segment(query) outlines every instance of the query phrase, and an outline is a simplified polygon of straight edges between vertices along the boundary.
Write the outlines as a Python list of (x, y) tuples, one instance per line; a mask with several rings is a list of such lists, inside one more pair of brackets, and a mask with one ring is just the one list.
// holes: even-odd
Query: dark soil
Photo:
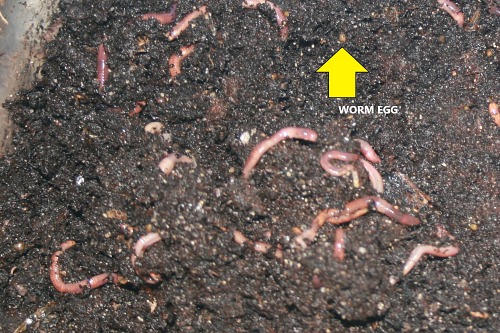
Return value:
[[(17, 127), (13, 152), (0, 160), (0, 289), (0, 331), (20, 331), (38, 332), (497, 332), (500, 326), (500, 157), (500, 131), (487, 112), (488, 103), (500, 99), (500, 18), (488, 12), (489, 1), (459, 2), (467, 20), (463, 29), (433, 1), (276, 1), (289, 15), (290, 32), (286, 41), (280, 39), (274, 12), (266, 4), (255, 10), (242, 8), (241, 1), (208, 1), (208, 15), (199, 19), (176, 40), (169, 43), (165, 35), (173, 26), (137, 19), (141, 13), (167, 10), (166, 1), (61, 0), (59, 17), (63, 24), (56, 39), (48, 43), (40, 80), (8, 105)], [(407, 228), (374, 211), (346, 225), (346, 259), (340, 263), (331, 256), (335, 225), (325, 225), (317, 238), (304, 252), (294, 246), (294, 228), (306, 229), (319, 211), (329, 207), (341, 208), (347, 202), (366, 195), (376, 195), (365, 173), (359, 167), (362, 186), (354, 189), (350, 177), (329, 177), (319, 165), (319, 156), (329, 148), (359, 152), (356, 137), (369, 141), (383, 160), (377, 168), (383, 175), (386, 191), (380, 196), (423, 221), (419, 226)], [(357, 76), (357, 99), (328, 99), (328, 76), (314, 71), (342, 46), (370, 71)], [(68, 238), (78, 243), (60, 258), (65, 281), (77, 281), (104, 272), (116, 272), (129, 280), (125, 285), (108, 285), (76, 295), (57, 293), (49, 278), (50, 256)], [(319, 132), (316, 144), (295, 140), (282, 143), (263, 157), (247, 183), (240, 177), (243, 164), (255, 144), (285, 126), (307, 127)], [(450, 259), (425, 258), (406, 276), (401, 275), (404, 262), (416, 244), (458, 245), (461, 253)], [(162, 242), (150, 247), (138, 264), (139, 270), (161, 274), (162, 284), (144, 284), (130, 264), (133, 242), (150, 231), (162, 233)], [(340, 115), (338, 105), (399, 105), (400, 113), (389, 115)], [(108, 49), (111, 74), (102, 95), (96, 80), (96, 49), (102, 41)], [(170, 81), (168, 58), (184, 45), (196, 44), (175, 83)], [(171, 175), (164, 175), (156, 166), (167, 151), (194, 157), (196, 164), (179, 164)], [(270, 242), (275, 248), (264, 255), (233, 241), (233, 230), (239, 230), (251, 240)], [(179, 0), (178, 12), (181, 18), (204, 2)], [(145, 133), (144, 125), (158, 120), (170, 136)], [(453, 237), (438, 238), (436, 225), (442, 224)], [(137, 101), (148, 102), (137, 116), (129, 116)], [(284, 248), (284, 260), (275, 259), (273, 252), (278, 245)], [(124, 222), (135, 229), (130, 237), (119, 226)], [(248, 144), (240, 139), (245, 132), (251, 135)]]

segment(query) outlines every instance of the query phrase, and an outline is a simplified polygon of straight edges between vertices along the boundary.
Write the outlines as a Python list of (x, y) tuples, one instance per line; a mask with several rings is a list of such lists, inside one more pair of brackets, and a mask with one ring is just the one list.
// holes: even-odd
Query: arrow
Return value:
[(328, 97), (333, 98), (356, 98), (356, 72), (369, 72), (364, 67), (343, 48), (341, 48), (326, 62), (315, 72), (320, 73), (329, 73), (329, 93)]

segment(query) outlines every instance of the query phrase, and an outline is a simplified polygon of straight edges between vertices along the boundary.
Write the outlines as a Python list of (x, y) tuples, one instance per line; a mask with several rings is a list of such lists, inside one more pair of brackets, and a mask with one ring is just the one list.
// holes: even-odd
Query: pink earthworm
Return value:
[(184, 155), (177, 157), (176, 153), (170, 153), (159, 162), (158, 166), (162, 172), (163, 171), (166, 175), (168, 175), (173, 171), (175, 164), (180, 162), (183, 163), (193, 163), (192, 159)]
[(494, 121), (496, 125), (496, 126), (500, 127), (500, 113), (498, 109), (498, 104), (493, 102), (492, 102), (490, 103), (489, 104), (489, 112)]
[(364, 140), (360, 139), (356, 139), (353, 141), (357, 141), (360, 145), (360, 148), (361, 152), (366, 159), (371, 162), (376, 164), (381, 162), (381, 160), (369, 143)]
[(339, 261), (343, 261), (343, 260), (345, 256), (345, 234), (344, 230), (340, 228), (336, 230), (335, 237), (334, 250), (333, 257), (339, 260)]
[(176, 16), (176, 11), (178, 3), (178, 1), (176, 0), (177, 1), (173, 1), (170, 7), (167, 12), (163, 13), (148, 13), (141, 15), (141, 20), (145, 20), (154, 19), (158, 21), (161, 25), (165, 25), (171, 23), (175, 20)]
[[(272, 248), (272, 245), (266, 242), (260, 241), (256, 241), (254, 242), (250, 240), (241, 232), (237, 230), (233, 230), (233, 239), (236, 243), (241, 245), (246, 244), (252, 245), (254, 250), (257, 252), (265, 253)], [(277, 251), (276, 256), (282, 255), (282, 252)]]
[(419, 245), (414, 248), (409, 257), (403, 269), (403, 274), (407, 275), (411, 270), (418, 262), (423, 255), (426, 254), (444, 258), (454, 256), (459, 252), (459, 248), (456, 246), (437, 247), (430, 245)]
[(147, 276), (142, 275), (138, 270), (135, 265), (137, 258), (141, 258), (147, 248), (153, 245), (158, 242), (162, 239), (159, 233), (154, 233), (152, 232), (140, 237), (137, 241), (134, 246), (134, 252), (130, 257), (132, 265), (138, 276), (147, 283), (151, 284), (155, 284), (161, 281), (160, 275), (156, 273), (151, 273)]
[(311, 129), (295, 127), (286, 127), (278, 131), (270, 137), (258, 143), (254, 148), (248, 157), (244, 166), (242, 173), (244, 179), (248, 179), (253, 169), (259, 161), (263, 154), (271, 148), (276, 145), (280, 142), (286, 139), (300, 139), (312, 142), (315, 142), (317, 139), (317, 133)]
[[(420, 224), (420, 220), (408, 214), (403, 213), (397, 209), (385, 200), (379, 197), (375, 196), (366, 196), (359, 199), (349, 202), (345, 207), (343, 213), (350, 215), (359, 210), (367, 209), (370, 205), (374, 205), (376, 210), (381, 213), (398, 222), (403, 225), (412, 226)], [(337, 224), (339, 223), (334, 222), (329, 219), (329, 222)]]
[(277, 23), (280, 28), (280, 36), (282, 40), (286, 40), (288, 35), (289, 29), (287, 18), (285, 14), (280, 7), (279, 7), (272, 2), (264, 0), (244, 0), (242, 4), (243, 8), (257, 9), (259, 5), (264, 4), (269, 4), (270, 8), (274, 10), (276, 14), (276, 19)]
[(343, 210), (335, 209), (325, 209), (318, 214), (311, 224), (310, 228), (304, 231), (295, 238), (295, 242), (303, 248), (303, 249), (307, 247), (305, 240), (312, 242), (316, 236), (321, 226), (326, 222), (334, 224), (340, 224), (349, 222), (369, 212), (369, 207), (373, 204), (377, 211), (404, 225), (411, 226), (417, 225), (421, 222), (416, 218), (408, 214), (403, 213), (383, 199), (375, 196), (368, 196), (354, 200), (346, 204)]
[(180, 48), (180, 54), (173, 54), (169, 59), (169, 72), (172, 79), (172, 80), (176, 78), (175, 77), (181, 73), (181, 65), (183, 60), (190, 54), (195, 50), (195, 45), (187, 45), (189, 46), (184, 46)]
[(106, 49), (103, 43), (102, 43), (98, 46), (97, 59), (97, 80), (99, 84), (99, 92), (103, 92), (109, 73), (108, 61), (108, 57)]
[(334, 159), (339, 160), (346, 162), (353, 162), (359, 159), (359, 155), (351, 153), (334, 150), (330, 150), (323, 154), (320, 160), (320, 164), (325, 171), (330, 174), (337, 177), (345, 175), (354, 170), (354, 166), (352, 164), (348, 164), (342, 167), (336, 167), (331, 164), (330, 160)]
[(374, 189), (379, 193), (383, 193), (384, 192), (384, 188), (383, 181), (382, 177), (378, 171), (372, 164), (367, 161), (363, 159), (359, 160), (364, 167), (368, 174), (370, 180)]
[(198, 9), (185, 16), (181, 21), (176, 24), (173, 28), (167, 35), (168, 41), (172, 41), (178, 37), (182, 32), (188, 28), (191, 21), (196, 19), (202, 15), (206, 13), (207, 6), (205, 5), (203, 6), (202, 6)]
[(489, 13), (497, 16), (500, 16), (500, 7), (494, 5), (490, 5), (489, 9)]
[(439, 4), (441, 4), (440, 8), (447, 12), (457, 23), (460, 27), (463, 27), (464, 21), (464, 15), (460, 8), (453, 1), (447, 0), (437, 0)]
[(50, 277), (52, 283), (56, 290), (62, 293), (78, 294), (83, 292), (86, 288), (93, 289), (100, 287), (107, 283), (119, 284), (122, 278), (120, 275), (113, 273), (103, 273), (90, 278), (73, 283), (64, 283), (61, 276), (60, 271), (59, 258), (64, 252), (76, 244), (73, 240), (67, 240), (60, 245), (62, 250), (54, 252), (51, 258)]

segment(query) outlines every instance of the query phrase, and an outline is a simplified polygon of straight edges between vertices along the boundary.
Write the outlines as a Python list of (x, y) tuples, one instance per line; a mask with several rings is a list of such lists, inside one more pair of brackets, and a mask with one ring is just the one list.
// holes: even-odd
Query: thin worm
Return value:
[(165, 25), (171, 23), (175, 20), (176, 16), (176, 8), (177, 10), (178, 1), (176, 0), (171, 5), (168, 11), (164, 13), (148, 13), (141, 15), (141, 20), (145, 20), (154, 19), (158, 21), (161, 25)]
[(498, 109), (498, 104), (493, 102), (492, 102), (490, 103), (489, 104), (489, 112), (494, 121), (496, 125), (496, 126), (500, 127), (500, 113)]
[(257, 9), (259, 5), (264, 4), (268, 4), (270, 8), (274, 10), (276, 14), (276, 19), (277, 23), (280, 28), (280, 36), (282, 40), (286, 40), (288, 35), (289, 29), (287, 17), (280, 7), (279, 7), (270, 1), (262, 0), (244, 0), (242, 4), (243, 8)]
[(384, 188), (383, 181), (382, 177), (378, 171), (372, 164), (367, 161), (363, 159), (359, 160), (364, 167), (368, 174), (370, 180), (374, 189), (379, 193), (383, 193), (384, 192)]
[(137, 241), (134, 246), (134, 252), (130, 257), (132, 265), (137, 275), (148, 284), (155, 284), (160, 282), (161, 278), (159, 274), (155, 273), (149, 273), (149, 276), (145, 276), (138, 271), (135, 264), (137, 258), (141, 258), (147, 248), (153, 245), (158, 242), (162, 239), (159, 233), (149, 233), (140, 237)]
[(356, 139), (353, 141), (357, 141), (360, 145), (360, 150), (364, 157), (369, 161), (376, 164), (381, 162), (381, 160), (369, 143), (364, 140), (360, 139)]
[(344, 230), (340, 228), (336, 230), (335, 237), (334, 250), (333, 257), (339, 260), (339, 261), (343, 261), (343, 260), (345, 256), (345, 234)]
[(447, 12), (457, 23), (460, 27), (463, 27), (464, 21), (464, 15), (460, 8), (453, 1), (447, 0), (437, 0), (439, 4), (441, 4), (440, 8)]
[[(354, 213), (359, 210), (367, 209), (373, 204), (376, 210), (381, 213), (398, 222), (403, 225), (412, 226), (420, 224), (420, 221), (416, 218), (408, 214), (403, 213), (397, 209), (385, 200), (379, 197), (375, 196), (366, 196), (359, 199), (350, 202), (346, 205), (342, 215), (350, 215)], [(337, 224), (339, 223), (331, 222)]]
[(166, 175), (168, 175), (173, 171), (175, 164), (180, 163), (193, 163), (192, 159), (184, 155), (177, 157), (176, 153), (170, 153), (159, 162), (158, 166), (162, 172), (163, 171)]
[(411, 253), (403, 269), (403, 274), (407, 275), (411, 270), (418, 262), (423, 255), (426, 254), (444, 258), (454, 256), (459, 252), (459, 248), (456, 246), (437, 247), (429, 245), (420, 245), (415, 247)]
[(97, 80), (99, 84), (99, 92), (102, 93), (104, 89), (106, 81), (107, 81), (109, 73), (108, 60), (108, 56), (106, 50), (106, 49), (103, 43), (102, 43), (98, 46), (97, 59)]
[(500, 16), (500, 7), (492, 5), (490, 5), (489, 9), (489, 13), (497, 16)]
[(71, 240), (67, 240), (60, 245), (62, 250), (54, 252), (51, 258), (50, 275), (51, 282), (57, 291), (64, 293), (76, 294), (81, 293), (86, 289), (95, 289), (107, 283), (119, 284), (122, 277), (114, 273), (103, 273), (90, 278), (73, 283), (64, 283), (61, 276), (60, 271), (59, 258), (68, 249), (75, 245), (75, 241)]
[(338, 177), (349, 173), (354, 170), (354, 166), (352, 164), (348, 164), (342, 167), (336, 167), (331, 164), (330, 160), (334, 159), (339, 160), (346, 162), (353, 162), (359, 159), (359, 155), (351, 153), (334, 150), (330, 150), (323, 154), (320, 160), (320, 164), (325, 171), (331, 175)]
[[(250, 240), (241, 232), (237, 230), (233, 230), (233, 241), (240, 245), (247, 244), (252, 245), (254, 250), (257, 252), (265, 253), (272, 248), (272, 245), (266, 242), (260, 241), (256, 241), (254, 242)], [(282, 256), (282, 250), (278, 249), (277, 249), (275, 253), (276, 258), (277, 257)]]
[(188, 28), (191, 21), (196, 19), (200, 16), (206, 13), (207, 6), (203, 5), (205, 6), (202, 6), (198, 9), (185, 16), (181, 21), (176, 24), (173, 28), (167, 35), (168, 41), (172, 41), (178, 37), (182, 32)]
[(318, 214), (311, 224), (310, 228), (304, 231), (295, 238), (295, 242), (303, 249), (307, 248), (306, 240), (312, 242), (316, 236), (321, 226), (326, 222), (334, 224), (340, 224), (349, 222), (369, 212), (370, 205), (374, 205), (377, 211), (404, 225), (411, 226), (417, 225), (421, 222), (416, 218), (408, 214), (403, 213), (394, 207), (382, 198), (374, 196), (368, 196), (354, 200), (346, 204), (343, 210), (335, 209), (325, 209)]
[(133, 117), (139, 114), (147, 104), (146, 101), (138, 101), (134, 104), (136, 104), (133, 110), (129, 112), (129, 117)]
[(170, 57), (168, 62), (169, 64), (169, 72), (172, 79), (176, 79), (174, 78), (181, 73), (181, 69), (182, 61), (190, 54), (195, 50), (195, 45), (187, 45), (189, 46), (184, 46), (180, 48), (180, 54), (174, 54)]
[(264, 153), (277, 144), (282, 141), (286, 139), (300, 139), (312, 142), (315, 142), (317, 139), (317, 133), (311, 129), (295, 127), (287, 127), (278, 131), (270, 137), (262, 141), (256, 145), (248, 157), (244, 166), (242, 173), (244, 179), (248, 179), (253, 169), (257, 164)]

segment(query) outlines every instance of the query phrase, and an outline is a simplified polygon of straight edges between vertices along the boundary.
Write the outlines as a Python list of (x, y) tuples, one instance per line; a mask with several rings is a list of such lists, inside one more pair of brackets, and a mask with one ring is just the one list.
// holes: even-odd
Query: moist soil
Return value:
[[(488, 10), (494, 3), (459, 1), (466, 20), (462, 28), (434, 1), (275, 1), (288, 15), (289, 36), (283, 41), (274, 10), (267, 4), (255, 9), (244, 9), (240, 1), (179, 1), (177, 21), (205, 3), (208, 11), (172, 42), (165, 37), (174, 24), (161, 25), (155, 20), (140, 20), (141, 13), (168, 11), (166, 1), (62, 0), (46, 46), (45, 62), (31, 90), (22, 92), (7, 104), (17, 128), (12, 151), (0, 160), (0, 291), (0, 327), (2, 332), (142, 332), (495, 332), (500, 328), (500, 240), (500, 131), (488, 113), (488, 104), (500, 98), (500, 20)], [(293, 242), (323, 208), (341, 208), (348, 202), (367, 195), (377, 195), (422, 221), (418, 226), (406, 227), (373, 210), (349, 223), (339, 225), (325, 224), (304, 251)], [(332, 177), (321, 168), (318, 158), (329, 149), (360, 153), (356, 138), (369, 141), (383, 161), (376, 166), (384, 178), (385, 193), (376, 194), (362, 165), (355, 163), (360, 185), (355, 187), (350, 176)], [(370, 72), (357, 74), (356, 98), (328, 98), (328, 75), (314, 72), (342, 46)], [(57, 292), (49, 278), (51, 255), (68, 239), (77, 244), (60, 256), (61, 275), (65, 282), (76, 282), (107, 271), (122, 275), (121, 281), (73, 295)], [(319, 133), (317, 142), (294, 140), (283, 141), (264, 155), (248, 180), (241, 178), (242, 167), (255, 144), (286, 126), (307, 127)], [(460, 247), (457, 257), (438, 259), (427, 255), (404, 277), (401, 270), (412, 249), (419, 244)], [(135, 241), (150, 232), (160, 233), (162, 240), (148, 249), (133, 268), (130, 258)], [(103, 90), (99, 91), (96, 70), (97, 47), (102, 42), (108, 51), (110, 74)], [(189, 44), (196, 48), (182, 63), (182, 73), (172, 80), (167, 59)], [(157, 166), (167, 152), (191, 157), (195, 163), (181, 163), (167, 176)], [(332, 257), (336, 228), (346, 230), (344, 261)], [(375, 106), (374, 114), (341, 114), (338, 106)], [(145, 133), (144, 126), (154, 121), (164, 124), (162, 134)], [(273, 245), (267, 253), (254, 251), (253, 241)], [(377, 106), (398, 106), (398, 113), (378, 114)], [(251, 240), (241, 246), (232, 239), (236, 230)], [(142, 280), (152, 274), (162, 280), (156, 285)], [(139, 112), (131, 113), (139, 100), (147, 103)], [(274, 256), (282, 248), (282, 259)]]

